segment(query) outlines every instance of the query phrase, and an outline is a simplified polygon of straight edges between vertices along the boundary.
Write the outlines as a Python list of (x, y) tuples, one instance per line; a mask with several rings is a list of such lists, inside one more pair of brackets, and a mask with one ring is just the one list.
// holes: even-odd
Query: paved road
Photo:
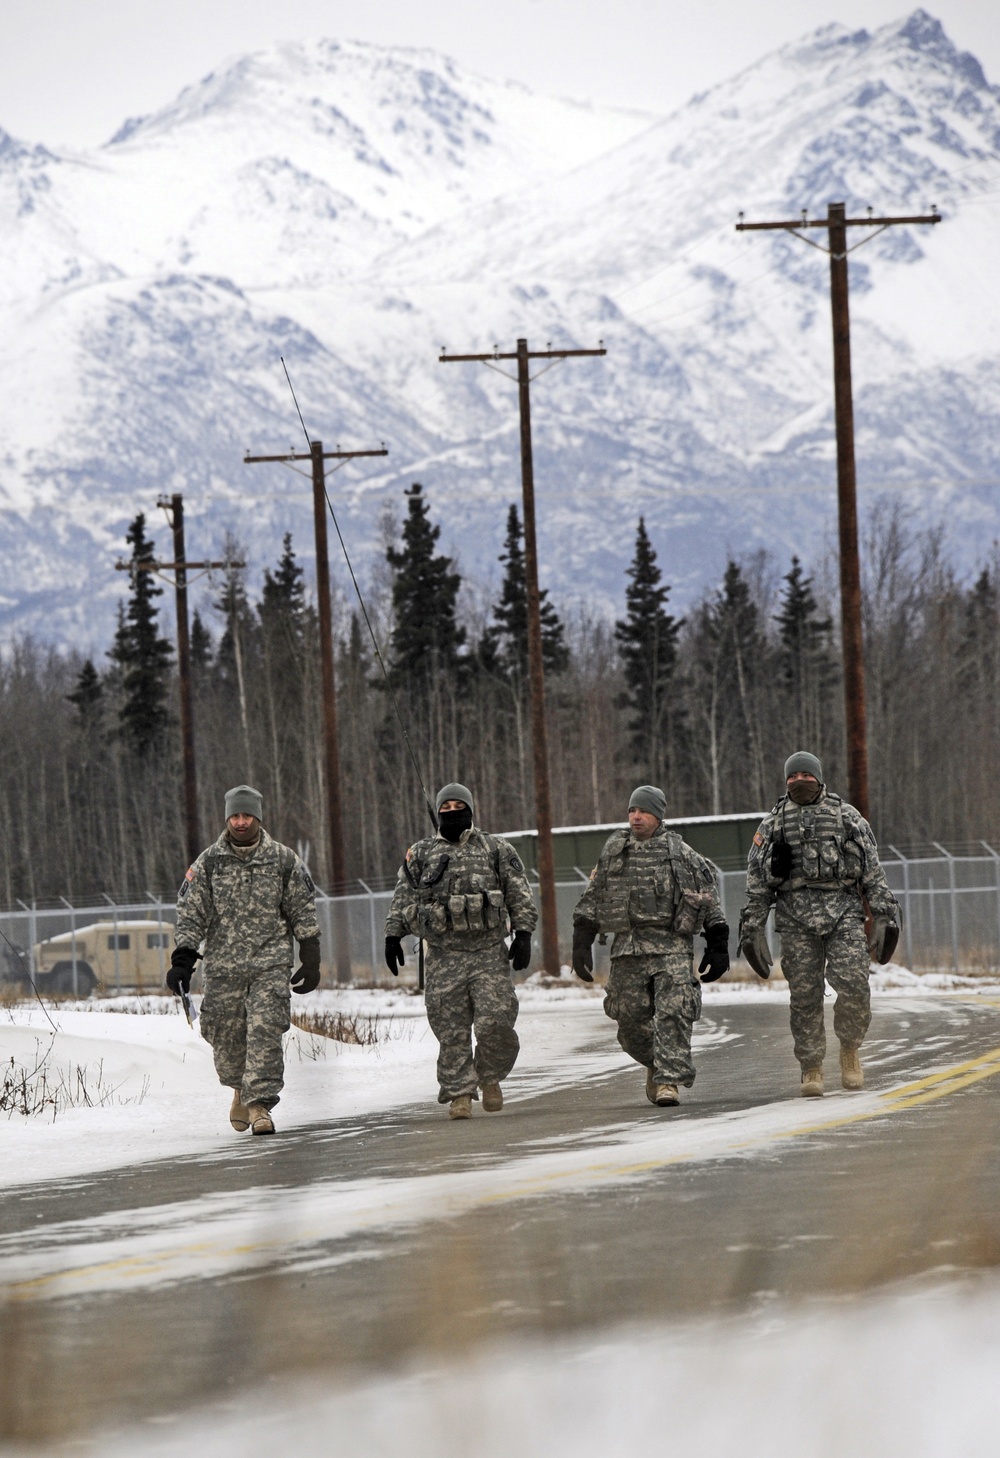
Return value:
[(204, 1395), (316, 1365), (380, 1364), (517, 1332), (561, 1331), (622, 1320), (710, 1313), (789, 1297), (846, 1292), (929, 1271), (1000, 1263), (1000, 1007), (985, 1000), (879, 999), (866, 1052), (867, 1090), (808, 1102), (795, 1097), (786, 1005), (761, 1001), (707, 1010), (697, 1085), (678, 1111), (654, 1110), (644, 1101), (640, 1073), (609, 1045), (610, 1024), (580, 1012), (572, 1078), (539, 1092), (530, 1076), (511, 1079), (505, 1112), (455, 1125), (436, 1106), (396, 1110), (360, 1123), (334, 1121), (267, 1140), (234, 1139), (231, 1151), (10, 1191), (0, 1203), (0, 1246), (6, 1289), (2, 1426), (8, 1435), (72, 1429), (113, 1413), (133, 1417), (177, 1409)]

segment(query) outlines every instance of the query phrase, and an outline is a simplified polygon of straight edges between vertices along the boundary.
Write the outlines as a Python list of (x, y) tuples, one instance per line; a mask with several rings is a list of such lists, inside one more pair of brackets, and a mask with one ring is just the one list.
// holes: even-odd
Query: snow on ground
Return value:
[(868, 1298), (795, 1306), (768, 1305), (751, 1316), (707, 1322), (607, 1329), (576, 1338), (514, 1343), (351, 1384), (326, 1379), (270, 1384), (266, 1394), (237, 1393), (198, 1412), (157, 1420), (73, 1446), (73, 1452), (110, 1458), (161, 1458), (198, 1453), (200, 1458), (268, 1458), (278, 1453), (368, 1458), (510, 1458), (628, 1458), (661, 1450), (717, 1458), (730, 1452), (756, 1458), (993, 1458), (1000, 1419), (1000, 1288), (992, 1275), (962, 1284), (921, 1284)]

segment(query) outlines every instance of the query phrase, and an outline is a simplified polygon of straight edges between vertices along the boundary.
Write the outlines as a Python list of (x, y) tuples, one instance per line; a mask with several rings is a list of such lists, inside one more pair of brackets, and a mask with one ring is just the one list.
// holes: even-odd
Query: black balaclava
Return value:
[(438, 818), (439, 829), (442, 836), (448, 841), (457, 843), (464, 831), (471, 829), (473, 822), (472, 809), (465, 805), (460, 810), (439, 811)]

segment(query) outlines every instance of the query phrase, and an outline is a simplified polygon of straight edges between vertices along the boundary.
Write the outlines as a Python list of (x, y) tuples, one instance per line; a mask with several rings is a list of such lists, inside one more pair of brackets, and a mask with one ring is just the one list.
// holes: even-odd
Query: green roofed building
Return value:
[[(664, 824), (679, 832), (685, 841), (722, 871), (745, 869), (753, 836), (763, 817), (763, 811), (665, 820)], [(606, 824), (552, 828), (556, 881), (571, 881), (590, 874), (607, 838), (613, 831), (626, 828), (627, 821)], [(514, 846), (529, 872), (537, 870), (537, 830), (503, 832), (503, 838)]]

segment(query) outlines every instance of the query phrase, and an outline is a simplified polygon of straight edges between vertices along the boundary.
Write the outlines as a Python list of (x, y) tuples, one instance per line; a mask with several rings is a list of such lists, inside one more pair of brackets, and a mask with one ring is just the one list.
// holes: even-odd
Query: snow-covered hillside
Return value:
[(830, 26), (772, 55), (664, 119), (584, 107), (471, 76), (436, 54), (325, 41), (281, 46), (239, 60), (89, 154), (59, 155), (0, 135), (0, 310), (7, 347), (0, 358), (0, 504), (4, 510), (2, 622), (57, 636), (103, 639), (120, 583), (111, 569), (126, 521), (164, 490), (185, 490), (193, 554), (217, 547), (226, 526), (236, 528), (257, 566), (274, 559), (285, 528), (308, 556), (310, 514), (297, 477), (240, 463), (244, 447), (287, 448), (298, 429), (277, 357), (288, 360), (311, 431), (332, 443), (389, 446), (385, 469), (350, 467), (335, 478), (346, 531), (363, 565), (379, 551), (378, 513), (420, 478), (466, 573), (478, 583), (493, 576), (506, 506), (518, 493), (516, 396), (510, 383), (480, 366), (437, 364), (437, 351), (512, 347), (515, 338), (609, 347), (607, 359), (566, 363), (539, 380), (533, 401), (542, 567), (556, 599), (616, 604), (640, 511), (682, 600), (719, 572), (727, 549), (818, 552), (832, 511), (833, 455), (827, 266), (821, 254), (782, 234), (735, 234), (735, 220), (822, 214), (833, 199), (856, 211), (941, 209), (940, 227), (886, 231), (850, 260), (860, 480), (892, 485), (929, 516), (946, 513), (966, 564), (1000, 531), (1000, 302), (990, 273), (1000, 196), (1000, 92), (924, 11), (871, 34)]

